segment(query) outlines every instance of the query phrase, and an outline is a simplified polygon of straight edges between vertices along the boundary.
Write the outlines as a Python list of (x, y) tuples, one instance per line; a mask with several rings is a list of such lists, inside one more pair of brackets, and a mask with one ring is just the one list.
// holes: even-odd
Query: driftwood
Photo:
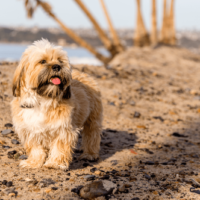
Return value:
[(104, 0), (100, 0), (100, 2), (102, 6), (104, 13), (106, 17), (106, 19), (108, 23), (109, 27), (113, 42), (116, 47), (118, 52), (121, 52), (125, 50), (125, 48), (121, 43), (116, 31), (114, 28), (113, 24), (112, 23), (105, 5)]
[(136, 0), (137, 4), (137, 21), (136, 28), (134, 36), (134, 45), (136, 46), (143, 47), (141, 46), (146, 46), (150, 45), (150, 42), (149, 35), (145, 27), (144, 22), (142, 17), (141, 8), (140, 0)]
[(176, 44), (176, 33), (175, 28), (174, 13), (174, 0), (171, 0), (170, 12), (169, 17), (169, 30), (170, 28), (169, 33), (169, 44), (174, 45)]
[(99, 36), (105, 47), (110, 53), (112, 57), (113, 57), (120, 52), (117, 51), (117, 49), (110, 39), (103, 30), (100, 26), (96, 20), (86, 7), (81, 0), (74, 0), (79, 6), (87, 16), (89, 18), (97, 32), (98, 32)]
[[(102, 54), (97, 51), (90, 45), (84, 40), (81, 38), (73, 31), (61, 22), (52, 11), (52, 9), (50, 5), (46, 2), (44, 2), (40, 0), (36, 0), (37, 4), (37, 6), (41, 6), (46, 13), (58, 23), (65, 32), (67, 34), (73, 39), (76, 43), (85, 48), (93, 54), (97, 58), (105, 64), (107, 64), (111, 59), (111, 57), (106, 57), (102, 55)], [(35, 9), (32, 8), (31, 5), (30, 1), (26, 0), (25, 3), (26, 8), (28, 16), (31, 17), (32, 17), (33, 13)]]
[(158, 43), (157, 28), (157, 15), (156, 11), (157, 13), (156, 4), (156, 0), (152, 0), (152, 19), (151, 17), (152, 21), (151, 34), (151, 43), (152, 45), (156, 45)]

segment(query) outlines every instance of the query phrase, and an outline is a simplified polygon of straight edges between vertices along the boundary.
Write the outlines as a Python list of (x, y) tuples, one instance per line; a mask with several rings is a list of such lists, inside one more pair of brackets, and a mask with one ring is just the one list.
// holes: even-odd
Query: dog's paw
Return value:
[(81, 160), (87, 160), (94, 161), (99, 159), (99, 154), (94, 154), (84, 153), (78, 158)]
[(44, 164), (44, 167), (48, 168), (61, 169), (65, 171), (69, 168), (69, 164), (67, 163), (60, 163), (48, 161)]
[(42, 164), (44, 163), (38, 162), (34, 162), (30, 160), (24, 160), (20, 162), (20, 167), (25, 168), (38, 168), (42, 167)]

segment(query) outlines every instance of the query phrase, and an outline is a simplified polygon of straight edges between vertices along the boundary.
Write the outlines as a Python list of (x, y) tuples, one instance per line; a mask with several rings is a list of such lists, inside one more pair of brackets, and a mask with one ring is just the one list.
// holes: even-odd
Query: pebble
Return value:
[(11, 142), (13, 144), (20, 144), (20, 142), (18, 140), (14, 139), (12, 139)]
[(10, 198), (11, 197), (15, 197), (17, 195), (14, 193), (9, 193)]
[(118, 191), (121, 193), (128, 193), (128, 188), (127, 190), (124, 183), (123, 185), (119, 186)]
[(6, 183), (7, 188), (8, 187), (11, 187), (13, 185), (12, 181), (10, 181)]
[(7, 154), (9, 159), (10, 158), (14, 158), (14, 155), (18, 152), (15, 150), (11, 151), (10, 150)]
[(90, 169), (90, 172), (94, 173), (97, 169), (98, 168), (94, 168)]
[(140, 118), (141, 114), (140, 113), (136, 111), (133, 116), (135, 118)]
[(117, 187), (118, 186), (111, 181), (107, 180), (103, 180), (102, 183), (103, 183), (103, 187), (108, 191)]
[(140, 198), (136, 197), (135, 197), (130, 200), (140, 200)]
[(2, 147), (5, 149), (10, 149), (12, 147), (3, 145)]
[(93, 199), (101, 196), (105, 196), (109, 194), (111, 194), (113, 189), (111, 189), (108, 191), (104, 188), (103, 183), (102, 181), (95, 181), (91, 183), (84, 186), (80, 191), (80, 196), (84, 199)]
[(90, 181), (95, 179), (97, 177), (94, 175), (88, 175), (84, 176), (84, 178), (86, 181)]
[(29, 157), (26, 155), (22, 155), (18, 158), (21, 160), (25, 160)]
[(10, 128), (13, 127), (13, 124), (9, 123), (7, 123), (4, 125), (6, 128)]
[(8, 188), (10, 189), (6, 189), (5, 191), (7, 194), (7, 195), (11, 194), (15, 194), (15, 196), (16, 196), (18, 192), (14, 190), (16, 189), (14, 188)]
[(131, 101), (130, 104), (131, 106), (135, 106), (136, 103), (133, 101)]
[(55, 184), (55, 181), (54, 181), (50, 178), (46, 179), (42, 179), (44, 180), (40, 181), (40, 186), (42, 187), (46, 187), (52, 184)]
[(50, 189), (54, 190), (58, 190), (58, 187), (53, 187)]
[(7, 180), (3, 180), (2, 183), (4, 185), (8, 184), (7, 183)]
[(155, 165), (155, 162), (151, 161), (147, 161), (146, 160), (145, 165)]
[(147, 180), (151, 180), (151, 177), (149, 175), (145, 174), (144, 176)]
[(81, 189), (85, 186), (79, 185), (81, 186), (79, 186), (75, 188), (71, 189), (71, 193), (72, 192), (79, 194)]
[(99, 178), (101, 179), (109, 179), (111, 177), (109, 175), (105, 175), (101, 177)]
[(134, 176), (130, 176), (129, 180), (131, 181), (129, 182), (137, 181), (137, 178)]
[(5, 129), (7, 130), (3, 130), (1, 133), (2, 135), (6, 135), (12, 133), (12, 130), (10, 129)]
[(111, 160), (112, 166), (114, 166), (118, 164), (118, 160)]
[(186, 136), (177, 132), (172, 133), (172, 136), (179, 137), (189, 137), (187, 136)]

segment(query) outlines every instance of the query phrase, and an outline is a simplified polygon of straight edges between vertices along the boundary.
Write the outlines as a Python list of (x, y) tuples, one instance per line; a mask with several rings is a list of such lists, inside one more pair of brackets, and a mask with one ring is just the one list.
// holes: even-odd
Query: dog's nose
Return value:
[(56, 72), (60, 71), (61, 68), (60, 65), (55, 64), (55, 65), (52, 66), (53, 71), (57, 71)]

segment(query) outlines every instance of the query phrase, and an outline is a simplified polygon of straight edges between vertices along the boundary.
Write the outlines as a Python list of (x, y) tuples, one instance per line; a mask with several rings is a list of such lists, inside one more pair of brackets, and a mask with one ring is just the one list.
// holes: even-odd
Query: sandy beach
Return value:
[(12, 125), (10, 106), (12, 98), (12, 79), (16, 64), (0, 64), (0, 199), (57, 199), (61, 200), (70, 199), (83, 199), (80, 194), (80, 188), (90, 183), (94, 184), (98, 181), (102, 182), (105, 189), (110, 190), (107, 194), (95, 199), (102, 200), (108, 199), (115, 200), (164, 200), (169, 199), (196, 200), (200, 198), (200, 155), (199, 151), (200, 145), (200, 72), (199, 65), (200, 57), (185, 49), (168, 47), (162, 47), (153, 48), (131, 48), (116, 57), (110, 64), (108, 70), (103, 66), (99, 67), (83, 65), (74, 65), (73, 67), (93, 76), (98, 83), (101, 91), (104, 110), (103, 128), (100, 157), (97, 162), (79, 161), (78, 158), (81, 153), (78, 149), (81, 137), (74, 154), (74, 158), (68, 171), (40, 168), (42, 169), (20, 169), (19, 164), (20, 160), (26, 158), (26, 154)]

